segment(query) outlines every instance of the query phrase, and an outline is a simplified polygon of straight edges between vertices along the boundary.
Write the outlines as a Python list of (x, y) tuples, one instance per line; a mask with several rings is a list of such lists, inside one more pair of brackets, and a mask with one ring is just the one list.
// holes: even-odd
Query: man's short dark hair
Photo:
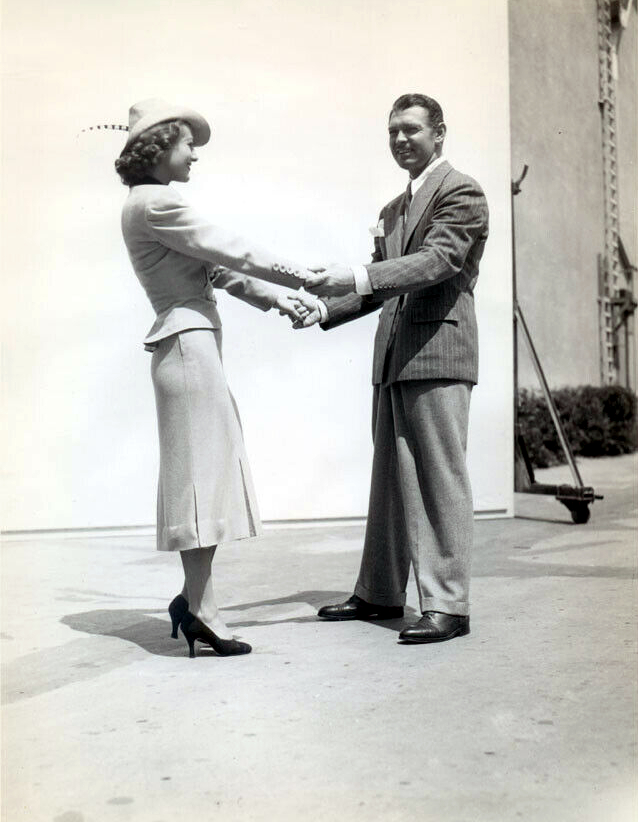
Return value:
[(401, 96), (393, 103), (390, 116), (395, 112), (402, 111), (415, 106), (420, 106), (429, 112), (429, 122), (430, 126), (435, 127), (439, 125), (443, 122), (443, 113), (440, 105), (436, 100), (423, 94), (414, 93), (412, 94), (405, 94)]

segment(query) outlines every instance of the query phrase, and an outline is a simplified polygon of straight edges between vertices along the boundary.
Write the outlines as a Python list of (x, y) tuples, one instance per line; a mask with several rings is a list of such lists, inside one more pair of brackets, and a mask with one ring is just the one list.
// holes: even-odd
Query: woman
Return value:
[(130, 191), (122, 212), (122, 231), (132, 265), (158, 317), (143, 342), (153, 352), (151, 370), (156, 400), (160, 449), (160, 468), (157, 515), (157, 549), (180, 552), (185, 578), (183, 590), (169, 605), (174, 638), (180, 625), (193, 658), (196, 639), (209, 644), (220, 656), (250, 653), (251, 646), (232, 638), (216, 606), (212, 582), (212, 562), (217, 544), (257, 536), (260, 523), (237, 410), (223, 373), (221, 357), (221, 322), (215, 305), (214, 288), (219, 287), (265, 312), (274, 306), (294, 320), (300, 319), (291, 299), (263, 280), (294, 287), (302, 285), (306, 271), (200, 218), (169, 184), (189, 181), (191, 165), (197, 160), (196, 148), (209, 142), (210, 126), (198, 112), (150, 99), (130, 108), (128, 140), (114, 167)]

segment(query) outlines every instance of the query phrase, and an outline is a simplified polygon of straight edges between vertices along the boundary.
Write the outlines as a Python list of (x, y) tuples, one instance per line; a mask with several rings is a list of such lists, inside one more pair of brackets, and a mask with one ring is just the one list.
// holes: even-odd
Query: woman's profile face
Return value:
[(186, 125), (180, 125), (180, 133), (176, 143), (164, 155), (153, 170), (153, 176), (162, 182), (167, 184), (172, 181), (187, 182), (190, 177), (190, 168), (192, 163), (198, 160), (193, 143), (193, 136), (190, 128)]

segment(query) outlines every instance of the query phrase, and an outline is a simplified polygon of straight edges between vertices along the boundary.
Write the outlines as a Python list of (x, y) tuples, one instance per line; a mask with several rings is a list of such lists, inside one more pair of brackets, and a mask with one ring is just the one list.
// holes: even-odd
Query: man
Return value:
[(477, 336), (473, 291), (488, 231), (488, 209), (482, 190), (474, 180), (455, 170), (441, 155), (446, 129), (439, 103), (423, 94), (402, 95), (393, 105), (389, 119), (389, 145), (396, 163), (410, 174), (408, 190), (390, 202), (380, 213), (371, 265), (363, 266), (330, 265), (306, 280), (305, 290), (328, 299), (314, 303), (307, 300), (304, 327), (318, 322), (328, 330), (382, 307), (374, 348), (373, 377), (373, 424), (374, 454), (369, 508), (361, 567), (353, 596), (345, 603), (321, 607), (317, 615), (328, 620), (402, 618), (410, 563), (414, 568), (422, 618), (399, 633), (402, 642), (423, 643), (446, 640), (469, 633), (469, 578), (473, 523), (473, 505), (466, 465), (466, 448), (470, 395), (478, 373)]

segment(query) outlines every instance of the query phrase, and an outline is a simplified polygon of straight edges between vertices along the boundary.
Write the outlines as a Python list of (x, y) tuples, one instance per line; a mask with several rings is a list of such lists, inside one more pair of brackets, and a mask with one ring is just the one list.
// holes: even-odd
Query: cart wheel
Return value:
[(590, 517), (589, 503), (579, 503), (571, 509), (571, 515), (572, 519), (575, 524), (584, 524), (588, 522)]

